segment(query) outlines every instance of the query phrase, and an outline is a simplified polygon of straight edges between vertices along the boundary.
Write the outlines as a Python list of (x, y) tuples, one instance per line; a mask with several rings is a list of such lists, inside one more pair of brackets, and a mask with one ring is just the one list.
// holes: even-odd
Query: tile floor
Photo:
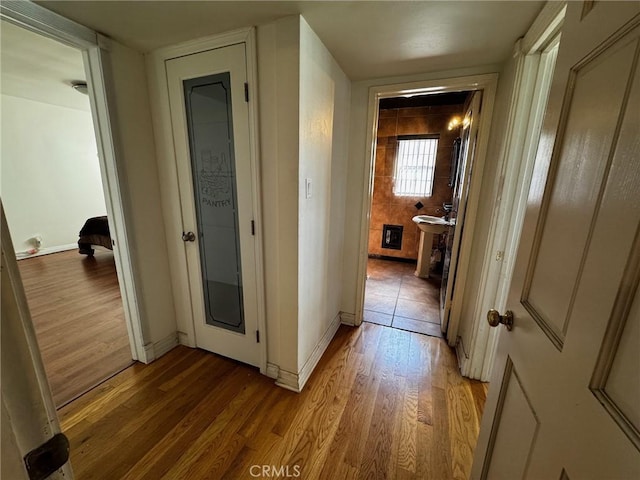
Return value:
[(428, 335), (441, 337), (439, 301), (440, 283), (440, 278), (421, 279), (415, 276), (415, 264), (386, 260), (369, 258), (367, 268), (368, 277), (366, 282), (364, 312), (364, 321), (377, 324)]

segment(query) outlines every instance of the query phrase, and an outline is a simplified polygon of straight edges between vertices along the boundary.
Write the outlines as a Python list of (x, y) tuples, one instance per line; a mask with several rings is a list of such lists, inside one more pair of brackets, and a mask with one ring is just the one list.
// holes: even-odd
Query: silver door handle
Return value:
[(182, 235), (182, 240), (186, 242), (194, 242), (196, 237), (194, 233), (192, 232), (183, 232)]

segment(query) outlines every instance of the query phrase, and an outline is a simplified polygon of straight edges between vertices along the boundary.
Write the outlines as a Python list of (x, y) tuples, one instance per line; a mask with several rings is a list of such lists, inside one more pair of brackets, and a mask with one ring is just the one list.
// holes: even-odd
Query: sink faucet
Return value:
[(452, 210), (453, 204), (451, 203), (446, 203), (446, 202), (442, 205), (445, 212), (444, 218), (448, 221), (450, 220), (450, 214)]

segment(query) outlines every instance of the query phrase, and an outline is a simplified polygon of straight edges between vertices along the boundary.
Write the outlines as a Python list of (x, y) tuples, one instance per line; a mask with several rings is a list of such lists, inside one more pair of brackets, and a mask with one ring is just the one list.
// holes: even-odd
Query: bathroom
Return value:
[(445, 284), (447, 279), (445, 266), (448, 239), (453, 233), (453, 227), (443, 228), (444, 233), (433, 235), (432, 248), (425, 246), (421, 271), (417, 272), (421, 238), (421, 230), (412, 218), (419, 215), (438, 217), (448, 220), (456, 214), (451, 211), (460, 155), (460, 138), (466, 126), (463, 117), (471, 97), (469, 92), (450, 93), (380, 99), (369, 235), (367, 275), (365, 294), (364, 321), (440, 337), (440, 293), (444, 269)]

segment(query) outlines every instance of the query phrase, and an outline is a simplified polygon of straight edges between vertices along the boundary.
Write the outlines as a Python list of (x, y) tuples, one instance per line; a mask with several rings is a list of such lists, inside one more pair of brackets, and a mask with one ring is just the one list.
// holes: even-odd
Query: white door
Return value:
[(459, 159), (453, 187), (454, 188), (450, 218), (453, 224), (449, 229), (447, 240), (440, 297), (441, 329), (443, 333), (447, 332), (452, 304), (455, 291), (456, 276), (468, 196), (470, 186), (472, 169), (479, 124), (481, 99), (482, 95), (481, 91), (475, 91), (464, 116)]
[(249, 140), (249, 111), (245, 96), (246, 68), (245, 43), (168, 60), (166, 64), (175, 152), (182, 211), (183, 227), (196, 341), (198, 347), (256, 366), (259, 362), (255, 260), (255, 238), (253, 231), (252, 167)]
[(0, 478), (12, 479), (43, 478), (48, 472), (52, 475), (46, 478), (56, 479), (61, 478), (72, 479), (73, 475), (68, 460), (68, 440), (61, 433), (56, 411), (37, 343), (35, 332), (29, 311), (3, 209), (0, 208), (1, 252), (0, 280), (1, 290), (1, 376), (2, 380), (1, 413)]
[(640, 296), (637, 291), (640, 277), (640, 78), (638, 63), (640, 51), (640, 3), (569, 2), (555, 73), (541, 137), (521, 240), (507, 307), (514, 314), (512, 331), (501, 325), (498, 350), (472, 471), (473, 479), (640, 479)]

